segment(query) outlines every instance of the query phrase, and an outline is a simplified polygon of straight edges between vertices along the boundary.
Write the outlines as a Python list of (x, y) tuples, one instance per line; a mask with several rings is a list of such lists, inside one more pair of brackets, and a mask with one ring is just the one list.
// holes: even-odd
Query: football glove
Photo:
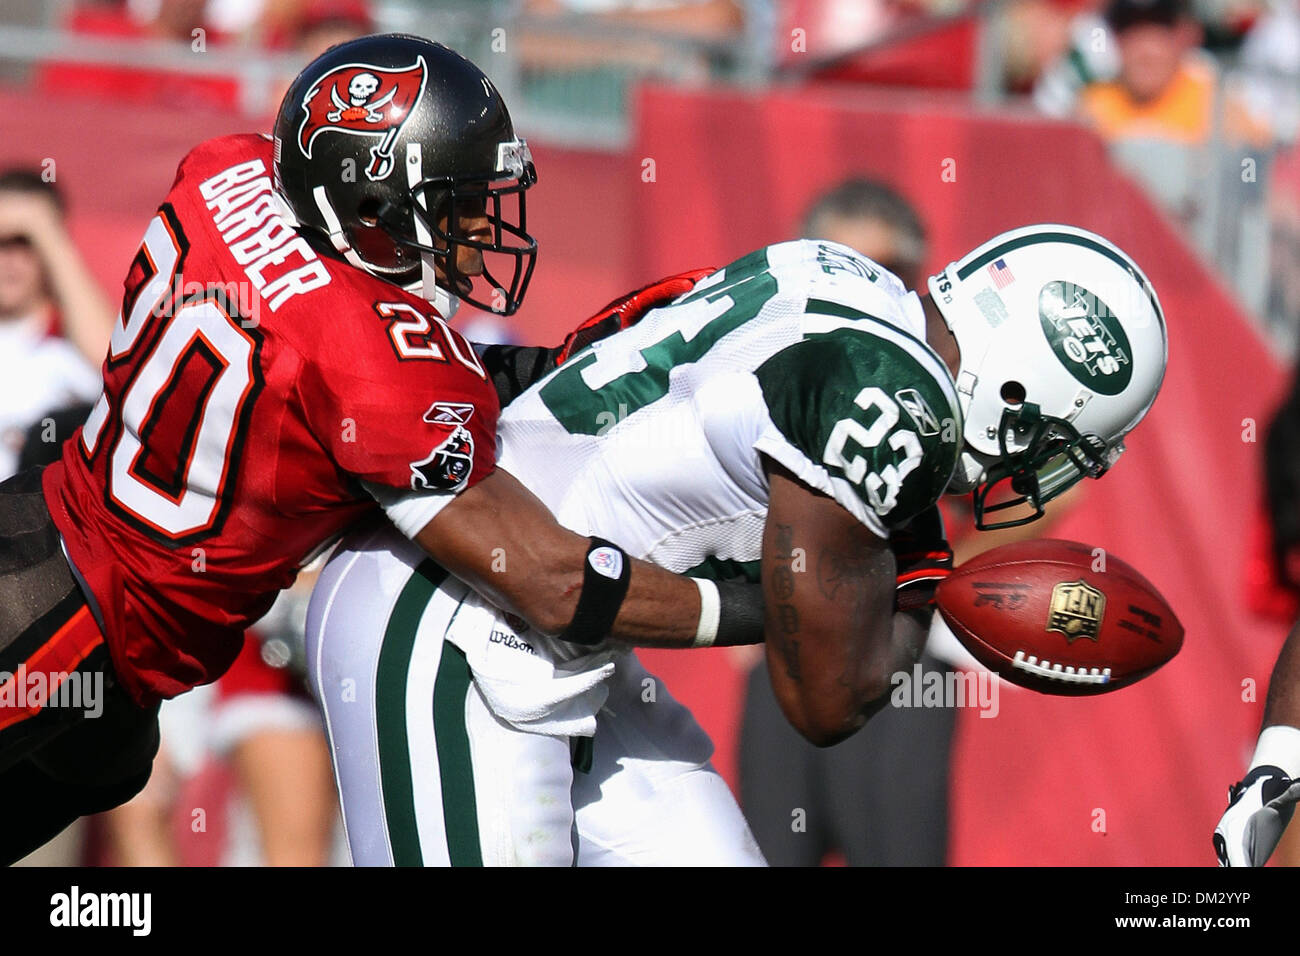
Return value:
[(650, 310), (667, 304), (679, 296), (691, 291), (700, 279), (713, 273), (714, 268), (692, 270), (664, 278), (615, 299), (594, 314), (566, 337), (556, 359), (556, 365), (561, 364), (591, 343), (634, 325)]
[(926, 608), (933, 604), (935, 592), (940, 582), (952, 573), (954, 562), (953, 551), (947, 540), (943, 520), (937, 506), (932, 506), (891, 533), (890, 546), (895, 556), (897, 568), (895, 603), (895, 611), (907, 611)]
[(1266, 765), (1254, 768), (1243, 780), (1229, 788), (1229, 805), (1214, 831), (1213, 842), (1220, 866), (1263, 866), (1274, 850), (1293, 813), (1296, 803), (1300, 798), (1300, 780), (1292, 780), (1279, 767)]

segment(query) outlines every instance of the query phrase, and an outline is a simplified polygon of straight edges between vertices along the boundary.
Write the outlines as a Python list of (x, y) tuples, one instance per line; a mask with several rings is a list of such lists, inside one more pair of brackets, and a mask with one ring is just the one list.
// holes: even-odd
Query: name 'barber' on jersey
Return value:
[(325, 265), (284, 214), (263, 159), (256, 158), (230, 167), (201, 183), (199, 189), (216, 227), (231, 254), (261, 298), (273, 312), (291, 298), (328, 285), (331, 277)]

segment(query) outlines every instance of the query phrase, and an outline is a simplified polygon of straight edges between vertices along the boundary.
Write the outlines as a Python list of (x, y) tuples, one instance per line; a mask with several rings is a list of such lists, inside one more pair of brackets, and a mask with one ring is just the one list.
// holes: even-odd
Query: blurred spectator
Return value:
[[(772, 689), (760, 648), (739, 650), (734, 659), (751, 664), (740, 734), (740, 800), (755, 837), (769, 863), (776, 866), (812, 866), (837, 853), (851, 866), (944, 865), (947, 856), (949, 755), (956, 712), (948, 707), (884, 708), (853, 736), (832, 748), (817, 748), (802, 738), (783, 717)], [(805, 237), (827, 239), (851, 246), (897, 275), (910, 289), (921, 287), (926, 249), (926, 233), (914, 208), (889, 186), (866, 179), (851, 179), (818, 198), (806, 215), (802, 232)], [(924, 672), (945, 672), (945, 665), (928, 654), (921, 660)], [(803, 810), (804, 830), (792, 825), (796, 810)]]
[[(260, 29), (268, 49), (292, 50), (306, 60), (313, 59), (333, 46), (374, 32), (375, 26), (369, 3), (364, 0), (295, 0), (288, 2), (283, 0), (279, 3), (268, 3)], [(276, 110), (296, 75), (296, 71), (281, 76), (268, 105), (272, 111)]]
[(623, 37), (564, 35), (545, 30), (526, 31), (520, 39), (517, 54), (524, 70), (578, 70), (608, 67), (649, 69), (662, 68), (671, 61), (676, 77), (707, 75), (707, 61), (674, 47), (673, 37), (706, 41), (724, 41), (739, 38), (743, 24), (742, 6), (737, 0), (524, 0), (523, 13), (537, 21), (568, 16), (623, 29)]
[[(1202, 36), (1201, 26), (1192, 18), (1186, 0), (1113, 0), (1106, 12), (1106, 21), (1115, 35), (1119, 54), (1119, 73), (1113, 81), (1092, 83), (1083, 91), (1080, 104), (1082, 114), (1106, 139), (1147, 138), (1186, 144), (1200, 144), (1207, 141), (1213, 129), (1217, 78), (1213, 60), (1196, 50)], [(1258, 141), (1265, 136), (1265, 128), (1237, 101), (1225, 104), (1225, 135), (1236, 141)]]
[(733, 35), (742, 23), (741, 5), (735, 0), (525, 0), (526, 13), (538, 15), (582, 14), (598, 16), (607, 22), (669, 33), (719, 39)]
[[(1208, 200), (1218, 196), (1221, 204), (1241, 205), (1259, 201), (1258, 189), (1241, 189), (1243, 179), (1234, 154), (1266, 145), (1269, 134), (1265, 123), (1249, 111), (1245, 99), (1226, 89), (1210, 56), (1197, 49), (1203, 30), (1191, 16), (1186, 0), (1112, 0), (1105, 14), (1119, 51), (1119, 71), (1115, 80), (1090, 84), (1081, 93), (1080, 114), (1109, 142), (1116, 161), (1143, 182), (1150, 194), (1185, 225), (1201, 226), (1209, 212)], [(1207, 237), (1206, 241), (1234, 246), (1239, 241), (1237, 223), (1246, 213), (1224, 211), (1215, 227), (1224, 235)]]
[(334, 856), (340, 822), (330, 756), (319, 711), (304, 682), (304, 631), (306, 608), (316, 574), (304, 573), (290, 590), (281, 594), (276, 606), (246, 639), (244, 649), (229, 672), (217, 682), (210, 728), (212, 755), (230, 765), (255, 822), (260, 862), (272, 866), (325, 866)]
[(814, 203), (805, 215), (802, 232), (805, 237), (829, 239), (854, 248), (898, 276), (908, 289), (917, 289), (925, 277), (921, 271), (926, 257), (926, 233), (917, 213), (910, 203), (890, 187), (872, 180), (856, 178), (847, 180), (826, 193)]
[(1269, 172), (1268, 206), (1269, 226), (1269, 285), (1266, 312), (1274, 339), (1289, 351), (1294, 351), (1300, 339), (1300, 143), (1293, 143), (1276, 156)]
[[(0, 480), (16, 472), (24, 432), (52, 410), (76, 401), (93, 402), (101, 387), (96, 367), (106, 353), (111, 327), (111, 311), (64, 226), (62, 201), (56, 188), (34, 170), (11, 170), (0, 174)], [(55, 430), (46, 440), (59, 443), (68, 436)], [(57, 336), (62, 329), (68, 340)]]
[(1244, 40), (1239, 57), (1239, 66), (1246, 75), (1247, 96), (1255, 113), (1269, 117), (1275, 137), (1291, 143), (1300, 131), (1300, 12), (1296, 0), (1275, 0), (1268, 12), (1252, 26)]
[(290, 49), (310, 58), (317, 56), (336, 44), (374, 32), (375, 24), (371, 5), (365, 0), (300, 0), (293, 2), (282, 1), (278, 4), (268, 3), (262, 17), (261, 30), (265, 45), (273, 49)]
[(926, 24), (937, 17), (949, 17), (973, 5), (967, 0), (781, 0), (776, 33), (776, 63), (820, 80), (866, 84), (968, 90), (973, 86), (979, 17), (957, 17), (941, 24)]
[(326, 866), (347, 862), (329, 754), (319, 714), (302, 678), (303, 620), (315, 574), (306, 573), (245, 639), (243, 650), (230, 670), (214, 684), (164, 702), (160, 711), (161, 745), (148, 786), (135, 799), (99, 817), (106, 828), (109, 864), (150, 866), (209, 865)]
[[(240, 83), (236, 78), (177, 71), (131, 64), (119, 66), (108, 64), (55, 60), (46, 63), (37, 73), (37, 83), (44, 92), (82, 96), (90, 94), (125, 102), (235, 110), (240, 104)], [(225, 38), (204, 19), (205, 0), (128, 0), (124, 4), (76, 3), (63, 26), (70, 34), (89, 37), (171, 41), (179, 49), (200, 57), (212, 45), (220, 46)]]
[(1034, 81), (1032, 92), (1033, 104), (1044, 114), (1058, 118), (1072, 117), (1079, 111), (1079, 99), (1084, 89), (1091, 85), (1114, 80), (1120, 71), (1118, 44), (1105, 18), (1092, 0), (1091, 4), (1071, 18), (1067, 26), (1066, 45), (1057, 58), (1046, 65)]

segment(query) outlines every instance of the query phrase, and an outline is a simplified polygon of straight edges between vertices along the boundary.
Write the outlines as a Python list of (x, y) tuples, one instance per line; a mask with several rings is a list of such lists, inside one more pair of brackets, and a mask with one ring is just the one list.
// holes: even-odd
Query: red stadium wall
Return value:
[[(1183, 654), (1156, 677), (1110, 698), (1079, 700), (1005, 692), (996, 720), (961, 714), (954, 762), (952, 862), (959, 864), (1206, 864), (1213, 861), (1209, 839), (1227, 784), (1239, 775), (1259, 724), (1260, 703), (1243, 702), (1242, 681), (1254, 680), (1260, 702), (1282, 634), (1242, 611), (1240, 571), (1245, 561), (1245, 527), (1256, 503), (1258, 445), (1242, 440), (1246, 419), (1264, 426), (1282, 385), (1282, 373), (1233, 301), (1133, 185), (1111, 168), (1096, 137), (1072, 126), (1008, 114), (979, 115), (936, 95), (854, 93), (838, 90), (742, 94), (646, 90), (638, 102), (637, 142), (625, 155), (537, 149), (540, 183), (530, 198), (530, 226), (542, 242), (536, 278), (516, 330), (521, 338), (549, 342), (610, 296), (648, 278), (700, 264), (721, 264), (758, 245), (790, 237), (811, 197), (848, 174), (869, 174), (892, 182), (917, 204), (929, 226), (935, 268), (1001, 229), (1034, 221), (1063, 221), (1100, 231), (1130, 252), (1151, 275), (1167, 311), (1172, 343), (1166, 389), (1115, 473), (1095, 485), (1054, 533), (1109, 549), (1142, 570), (1166, 595), (1188, 629)], [(207, 137), (257, 126), (230, 117), (55, 98), (35, 104), (22, 90), (0, 90), (0, 165), (55, 159), (58, 181), (70, 195), (74, 230), (104, 286), (115, 292), (144, 227), (186, 149)], [(718, 768), (733, 782), (741, 680), (724, 652), (651, 653), (645, 658), (716, 739)]]

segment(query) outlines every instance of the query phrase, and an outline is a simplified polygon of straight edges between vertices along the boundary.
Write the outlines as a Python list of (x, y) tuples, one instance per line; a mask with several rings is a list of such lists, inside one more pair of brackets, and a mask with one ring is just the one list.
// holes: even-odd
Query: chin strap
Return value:
[[(433, 255), (424, 254), (422, 258), (420, 279), (401, 287), (407, 292), (426, 298), (444, 320), (450, 320), (457, 312), (460, 302), (458, 298), (437, 284)], [(328, 228), (328, 237), (333, 247), (350, 265), (369, 274), (375, 274), (351, 247), (338, 216), (329, 201), (324, 186), (318, 186), (313, 191), (313, 198)], [(424, 290), (433, 288), (433, 296), (426, 295)]]
[[(436, 257), (430, 253), (421, 253), (421, 276), (418, 289), (407, 288), (431, 303), (444, 320), (451, 320), (459, 309), (460, 299), (437, 283)], [(407, 185), (411, 191), (414, 202), (422, 209), (428, 212), (425, 196), (415, 188), (423, 181), (422, 143), (409, 141), (406, 146), (406, 160), (405, 165)], [(411, 218), (417, 242), (426, 247), (433, 246), (432, 237), (423, 218), (412, 209)]]
[(432, 268), (427, 262), (433, 256), (424, 256), (425, 263), (422, 267), (422, 285), (424, 289), (432, 288), (433, 296), (425, 296), (431, 303), (443, 319), (449, 321), (455, 316), (460, 304), (460, 299), (436, 283)]
[(363, 271), (368, 271), (365, 264), (353, 249), (348, 241), (342, 225), (328, 198), (324, 185), (313, 188), (313, 199), (328, 228), (328, 236), (335, 250), (340, 253), (349, 264)]

